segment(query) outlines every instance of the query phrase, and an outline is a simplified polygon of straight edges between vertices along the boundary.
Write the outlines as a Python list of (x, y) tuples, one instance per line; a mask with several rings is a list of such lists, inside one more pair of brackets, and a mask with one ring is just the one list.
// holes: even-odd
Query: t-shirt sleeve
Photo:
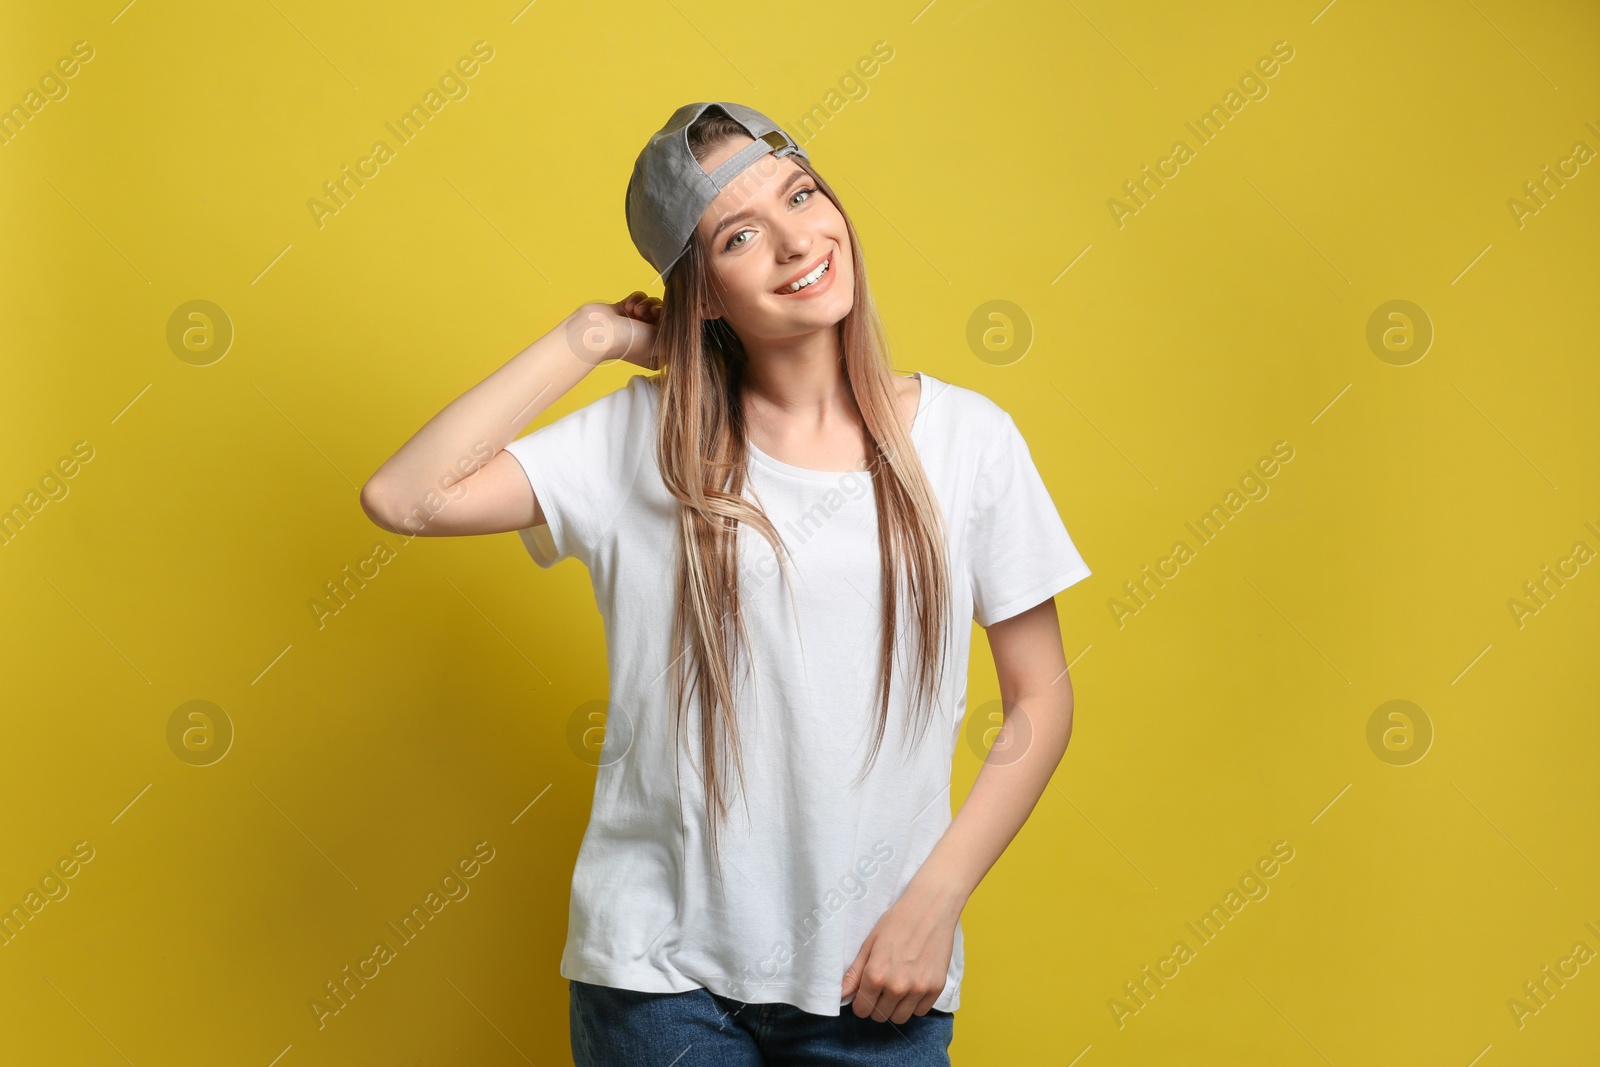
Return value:
[(520, 463), (542, 510), (549, 530), (534, 528), (518, 531), (527, 551), (538, 565), (547, 569), (567, 557), (577, 557), (588, 566), (597, 545), (614, 524), (628, 500), (645, 450), (652, 446), (652, 381), (644, 375), (635, 375), (623, 386), (508, 444), (505, 449)]
[(975, 621), (985, 628), (1040, 604), (1092, 573), (1076, 548), (1033, 461), (1028, 446), (1010, 414), (1003, 411), (997, 439), (981, 453), (973, 491), (973, 506), (970, 513), (971, 581)]

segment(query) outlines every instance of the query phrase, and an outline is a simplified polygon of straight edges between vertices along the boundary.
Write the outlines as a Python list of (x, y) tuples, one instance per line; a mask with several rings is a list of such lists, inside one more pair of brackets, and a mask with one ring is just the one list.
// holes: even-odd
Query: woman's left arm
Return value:
[(841, 997), (855, 991), (855, 1015), (903, 1024), (912, 1014), (925, 1014), (944, 989), (958, 919), (966, 901), (1021, 828), (1038, 801), (1065, 752), (1072, 730), (1073, 700), (1053, 598), (986, 629), (996, 665), (1003, 708), (1003, 724), (967, 798), (902, 895), (875, 926), (845, 976)]

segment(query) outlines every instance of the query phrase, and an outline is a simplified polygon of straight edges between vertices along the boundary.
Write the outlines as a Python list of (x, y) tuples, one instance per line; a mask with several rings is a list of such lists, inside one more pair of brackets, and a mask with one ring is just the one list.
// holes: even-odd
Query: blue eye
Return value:
[[(734, 243), (737, 239), (750, 231), (746, 229), (738, 231), (730, 237), (724, 248), (724, 252), (734, 247)], [(794, 199), (802, 195), (815, 193), (819, 190), (809, 186), (797, 190), (791, 197), (791, 203), (793, 203)]]

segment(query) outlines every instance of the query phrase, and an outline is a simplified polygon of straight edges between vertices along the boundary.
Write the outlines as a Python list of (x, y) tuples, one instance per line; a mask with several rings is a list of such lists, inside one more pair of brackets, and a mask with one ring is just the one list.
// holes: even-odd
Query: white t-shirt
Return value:
[[(562, 977), (650, 993), (702, 988), (749, 1003), (783, 1002), (823, 1016), (840, 1014), (842, 978), (878, 919), (901, 894), (949, 824), (952, 762), (964, 717), (972, 619), (985, 626), (1018, 614), (1089, 576), (1011, 416), (983, 394), (921, 374), (921, 396), (910, 434), (948, 523), (952, 638), (932, 725), (906, 754), (908, 683), (897, 655), (886, 733), (870, 776), (852, 791), (877, 726), (876, 686), (881, 627), (876, 506), (867, 473), (815, 471), (780, 462), (752, 446), (748, 484), (792, 553), (793, 599), (764, 537), (740, 527), (741, 598), (749, 629), (754, 681), (737, 689), (745, 790), (727, 759), (719, 766), (730, 811), (719, 828), (720, 875), (707, 840), (697, 698), (690, 696), (680, 768), (674, 767), (674, 717), (668, 676), (676, 555), (675, 502), (662, 482), (654, 454), (658, 397), (653, 377), (636, 373), (626, 385), (509, 444), (541, 503), (549, 528), (518, 532), (540, 567), (574, 556), (587, 565), (606, 633), (611, 704), (590, 817), (573, 876)], [(964, 940), (958, 923), (945, 987), (933, 1007), (952, 1012), (959, 1006)], [(915, 649), (901, 611), (901, 650)]]

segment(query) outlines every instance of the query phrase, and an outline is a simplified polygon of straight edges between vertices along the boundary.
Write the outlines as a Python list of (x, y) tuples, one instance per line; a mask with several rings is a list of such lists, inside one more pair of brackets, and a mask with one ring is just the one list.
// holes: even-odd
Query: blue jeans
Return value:
[(782, 1003), (748, 1004), (700, 988), (680, 993), (654, 993), (620, 989), (569, 980), (572, 1054), (577, 1067), (858, 1067), (950, 1067), (948, 1048), (953, 1038), (954, 1013), (934, 1009), (899, 1024), (855, 1016), (852, 1005), (844, 1005), (838, 1017), (816, 1015)]

